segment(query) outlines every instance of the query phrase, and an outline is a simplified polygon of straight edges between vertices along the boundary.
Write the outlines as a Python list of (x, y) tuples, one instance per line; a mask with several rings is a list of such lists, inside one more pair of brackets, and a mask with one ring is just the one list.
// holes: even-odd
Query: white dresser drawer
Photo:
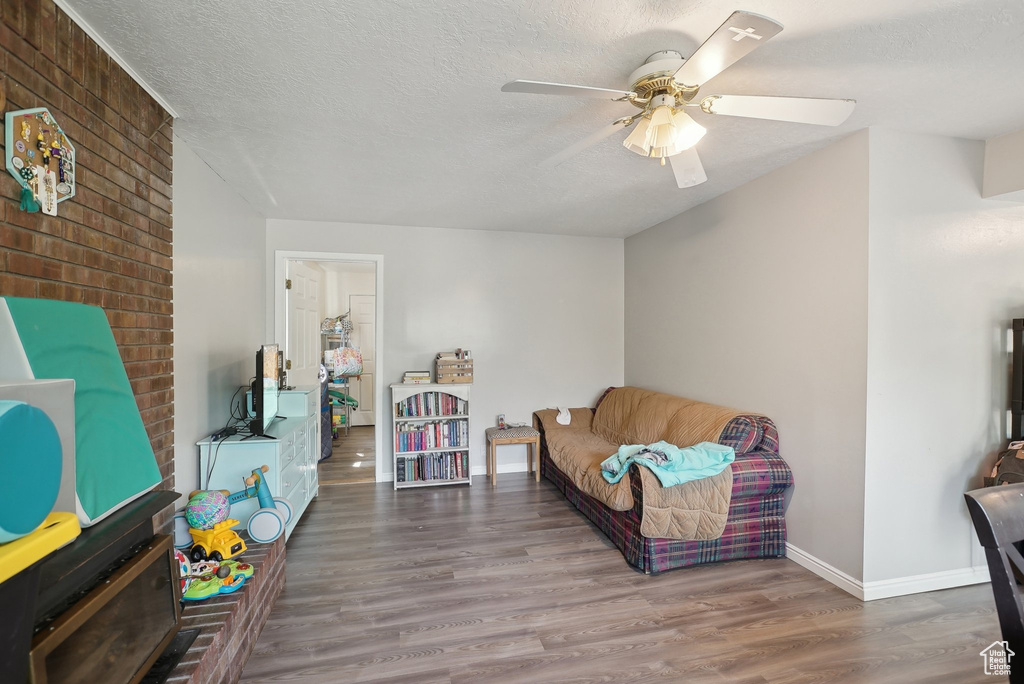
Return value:
[(297, 449), (292, 448), (282, 453), (280, 461), (282, 470), (286, 468), (294, 461), (297, 453)]
[(280, 480), (281, 484), (281, 490), (284, 496), (288, 497), (288, 492), (293, 489), (296, 484), (303, 481), (305, 477), (305, 471), (300, 462), (296, 461), (285, 467), (282, 472)]
[(294, 507), (305, 500), (307, 488), (305, 469), (301, 463), (295, 462), (284, 470), (282, 477), (282, 488), (283, 496), (289, 500)]

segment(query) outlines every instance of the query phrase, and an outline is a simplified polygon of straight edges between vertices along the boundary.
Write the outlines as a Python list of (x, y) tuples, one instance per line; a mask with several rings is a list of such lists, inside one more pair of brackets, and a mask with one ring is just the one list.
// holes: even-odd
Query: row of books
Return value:
[(395, 447), (396, 451), (401, 452), (468, 446), (469, 442), (468, 425), (468, 419), (459, 420), (444, 420), (422, 424), (403, 423), (398, 425)]
[(403, 384), (429, 384), (431, 381), (431, 375), (430, 371), (406, 371), (402, 379)]
[(396, 482), (408, 482), (434, 480), (450, 480), (465, 479), (469, 475), (468, 452), (444, 452), (433, 454), (420, 454), (416, 456), (404, 457), (398, 457), (396, 464)]
[(464, 415), (468, 410), (468, 403), (464, 400), (442, 392), (423, 392), (396, 404), (396, 417), (424, 417), (458, 415)]

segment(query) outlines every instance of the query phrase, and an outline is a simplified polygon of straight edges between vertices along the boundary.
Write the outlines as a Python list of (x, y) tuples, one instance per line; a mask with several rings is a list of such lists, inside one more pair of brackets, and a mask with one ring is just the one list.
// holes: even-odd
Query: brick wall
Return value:
[(167, 487), (173, 485), (172, 290), (172, 222), (171, 218), (172, 128), (165, 111), (50, 0), (0, 0), (0, 85), (7, 97), (6, 111), (47, 106), (76, 148), (76, 196), (59, 204), (57, 218), (19, 211), (20, 185), (2, 168), (0, 173), (0, 296), (44, 297), (101, 306), (107, 313)]
[(182, 613), (181, 630), (200, 629), (201, 633), (184, 657), (168, 677), (167, 684), (199, 684), (237, 682), (254, 647), (285, 584), (286, 550), (284, 536), (269, 544), (252, 543), (247, 534), (242, 532), (249, 550), (240, 559), (255, 566), (254, 574), (241, 589), (233, 593), (212, 597), (200, 602), (185, 602)]

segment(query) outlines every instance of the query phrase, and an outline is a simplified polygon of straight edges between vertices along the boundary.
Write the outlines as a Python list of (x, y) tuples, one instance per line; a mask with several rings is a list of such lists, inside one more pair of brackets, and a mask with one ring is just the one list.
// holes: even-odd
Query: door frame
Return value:
[(382, 416), (384, 416), (384, 399), (385, 395), (383, 383), (384, 353), (384, 323), (383, 310), (384, 258), (382, 254), (367, 254), (309, 251), (275, 250), (274, 255), (274, 335), (277, 340), (287, 340), (285, 290), (283, 286), (285, 279), (287, 261), (313, 261), (375, 263), (375, 318), (376, 336), (374, 348), (377, 367), (374, 382), (375, 438), (375, 482), (391, 481), (384, 478)]

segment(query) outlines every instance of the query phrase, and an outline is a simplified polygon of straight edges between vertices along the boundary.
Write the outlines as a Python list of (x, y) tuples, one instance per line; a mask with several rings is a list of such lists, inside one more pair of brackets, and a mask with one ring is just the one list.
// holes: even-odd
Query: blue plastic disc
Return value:
[(56, 427), (44, 411), (23, 402), (0, 400), (0, 543), (10, 542), (32, 532), (44, 521), (56, 502), (61, 480), (62, 450)]

